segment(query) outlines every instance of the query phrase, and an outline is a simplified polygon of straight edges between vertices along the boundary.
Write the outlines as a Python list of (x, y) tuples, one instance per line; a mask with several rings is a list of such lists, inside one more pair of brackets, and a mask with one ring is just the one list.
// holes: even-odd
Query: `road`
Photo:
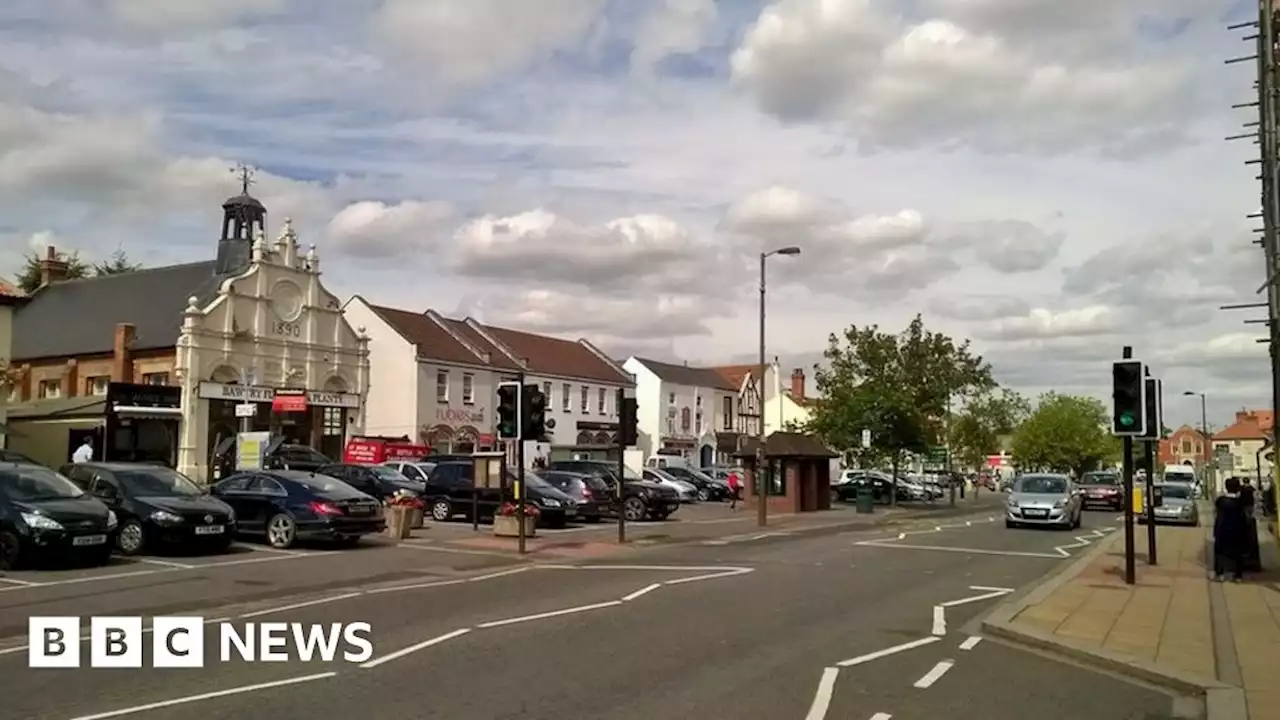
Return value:
[[(497, 568), (316, 591), (307, 599), (261, 600), (226, 610), (235, 625), (276, 620), (297, 623), (370, 622), (375, 654), (363, 665), (342, 662), (220, 663), (213, 629), (206, 638), (209, 665), (200, 670), (29, 669), (20, 642), (0, 651), (0, 691), (6, 699), (4, 718), (103, 720), (107, 718), (314, 718), (323, 714), (480, 720), (579, 718), (619, 720), (705, 718), (826, 720), (1024, 717), (1076, 717), (1098, 720), (1169, 717), (1172, 700), (1166, 695), (974, 636), (968, 630), (1009, 591), (1037, 580), (1115, 524), (1113, 514), (1096, 514), (1081, 532), (1010, 530), (981, 516), (932, 526), (808, 537), (776, 537), (716, 546), (697, 544), (647, 550), (618, 561)], [(264, 566), (304, 568), (315, 559)], [(90, 614), (91, 597), (80, 614)]]

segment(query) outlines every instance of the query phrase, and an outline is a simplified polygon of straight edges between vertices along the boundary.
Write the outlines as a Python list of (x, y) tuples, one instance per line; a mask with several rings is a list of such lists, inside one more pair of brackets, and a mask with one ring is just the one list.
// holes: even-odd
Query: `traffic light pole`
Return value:
[(516, 395), (517, 399), (516, 450), (517, 477), (516, 502), (518, 525), (518, 552), (522, 555), (526, 553), (526, 537), (525, 498), (526, 494), (525, 477), (523, 411), (525, 377), (522, 371), (518, 376), (519, 390)]
[[(1125, 583), (1131, 585), (1136, 583), (1134, 518), (1133, 501), (1134, 497), (1133, 464), (1133, 441), (1131, 436), (1125, 434), (1122, 439), (1122, 469), (1125, 492), (1125, 525), (1124, 529), (1125, 551)], [(1128, 360), (1133, 358), (1132, 346), (1124, 346), (1123, 351), (1123, 359)]]
[(1146, 503), (1145, 509), (1147, 530), (1148, 556), (1148, 565), (1153, 566), (1157, 565), (1157, 547), (1155, 511), (1154, 476), (1154, 452), (1157, 441), (1147, 440), (1144, 444), (1145, 495), (1144, 499)]
[(618, 440), (618, 458), (616, 491), (618, 544), (626, 544), (625, 491), (625, 467), (626, 433), (624, 425), (627, 421), (623, 409), (626, 401), (625, 389), (621, 388), (617, 391), (617, 401), (619, 424), (617, 436)]

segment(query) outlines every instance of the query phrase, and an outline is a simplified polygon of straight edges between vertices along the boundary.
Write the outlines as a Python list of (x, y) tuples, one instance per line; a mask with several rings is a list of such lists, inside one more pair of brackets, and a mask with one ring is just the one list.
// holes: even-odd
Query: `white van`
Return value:
[(1164, 483), (1196, 484), (1198, 480), (1193, 468), (1185, 465), (1167, 465), (1163, 472), (1163, 479)]

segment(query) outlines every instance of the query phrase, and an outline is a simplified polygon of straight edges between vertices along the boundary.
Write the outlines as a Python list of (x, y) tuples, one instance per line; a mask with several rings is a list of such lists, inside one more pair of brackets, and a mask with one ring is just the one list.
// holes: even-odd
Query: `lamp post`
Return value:
[[(1212, 457), (1211, 443), (1207, 420), (1207, 405), (1205, 393), (1187, 390), (1182, 394), (1185, 396), (1199, 396), (1201, 403), (1201, 430), (1203, 438), (1204, 450), (1202, 454), (1201, 461), (1205, 469), (1205, 474), (1208, 475), (1208, 461), (1206, 458)], [(1209, 480), (1206, 476), (1205, 481), (1205, 486), (1203, 492), (1207, 493), (1209, 490)], [(1216, 487), (1216, 478), (1213, 479)]]
[(758, 525), (764, 528), (767, 524), (767, 507), (768, 491), (765, 478), (765, 422), (764, 403), (766, 363), (766, 259), (774, 255), (796, 256), (801, 253), (800, 247), (788, 246), (760, 254), (759, 349), (759, 364), (760, 414), (757, 429), (757, 442), (755, 472), (755, 477), (758, 500)]

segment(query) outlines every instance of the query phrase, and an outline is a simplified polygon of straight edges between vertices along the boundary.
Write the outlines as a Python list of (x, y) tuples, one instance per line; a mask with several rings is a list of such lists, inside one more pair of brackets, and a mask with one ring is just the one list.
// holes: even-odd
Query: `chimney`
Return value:
[(133, 367), (132, 348), (136, 335), (136, 326), (129, 323), (118, 323), (115, 330), (111, 378), (111, 382), (128, 383), (133, 383)]
[(38, 262), (41, 276), (41, 286), (47, 286), (53, 283), (62, 281), (66, 279), (70, 264), (60, 258), (54, 246), (48, 246), (45, 258)]
[(790, 392), (793, 397), (798, 399), (805, 397), (805, 374), (802, 368), (795, 368), (791, 375), (791, 387)]

